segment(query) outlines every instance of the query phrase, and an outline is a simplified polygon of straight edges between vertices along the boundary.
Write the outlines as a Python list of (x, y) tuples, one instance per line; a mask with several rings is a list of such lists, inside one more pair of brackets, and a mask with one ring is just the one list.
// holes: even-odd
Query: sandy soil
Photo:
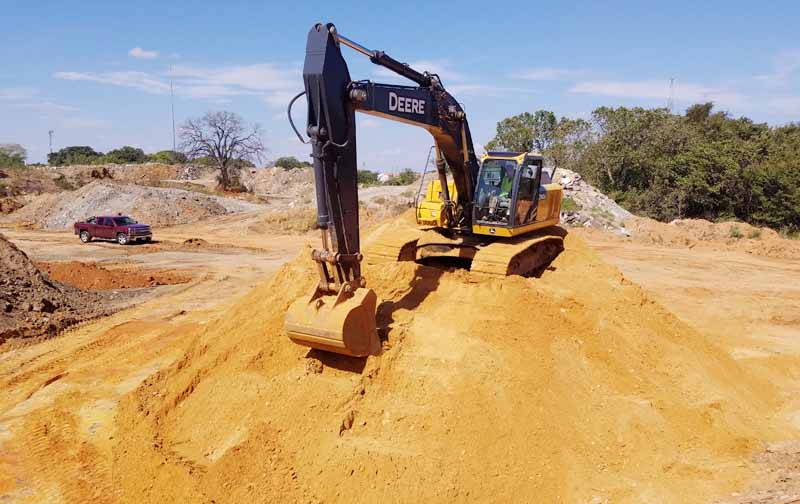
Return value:
[(328, 356), (292, 345), (280, 331), (288, 303), (306, 293), (316, 279), (306, 253), (287, 263), (314, 236), (271, 236), (226, 216), (207, 225), (201, 234), (210, 246), (181, 249), (191, 230), (179, 227), (159, 233), (166, 247), (124, 247), (100, 243), (80, 245), (72, 234), (14, 231), (7, 235), (36, 261), (77, 260), (204, 273), (186, 284), (159, 287), (158, 297), (107, 318), (77, 328), (60, 337), (0, 355), (0, 497), (15, 502), (330, 502), (377, 501), (711, 502), (727, 499), (739, 502), (788, 502), (793, 488), (775, 484), (776, 468), (785, 480), (795, 452), (786, 442), (800, 434), (798, 309), (800, 273), (796, 262), (736, 252), (666, 248), (585, 235), (600, 257), (574, 232), (567, 237), (567, 249), (540, 279), (477, 280), (463, 270), (446, 271), (407, 263), (365, 267), (368, 280), (381, 299), (378, 321), (385, 348), (382, 356), (359, 360)]
[[(730, 239), (705, 240), (702, 246), (677, 249), (674, 242), (662, 246), (646, 241), (642, 243), (594, 231), (581, 230), (576, 232), (590, 243), (606, 260), (620, 268), (627, 278), (646, 287), (653, 298), (675, 313), (683, 320), (713, 337), (741, 365), (753, 373), (774, 382), (782, 406), (776, 414), (780, 419), (800, 428), (800, 400), (797, 393), (800, 388), (800, 264), (792, 258), (795, 242), (770, 240), (764, 257), (751, 245), (732, 252)], [(731, 502), (741, 503), (794, 502), (800, 498), (800, 444), (788, 440), (767, 447), (765, 451), (756, 455), (758, 477), (750, 491), (737, 492), (731, 496)]]

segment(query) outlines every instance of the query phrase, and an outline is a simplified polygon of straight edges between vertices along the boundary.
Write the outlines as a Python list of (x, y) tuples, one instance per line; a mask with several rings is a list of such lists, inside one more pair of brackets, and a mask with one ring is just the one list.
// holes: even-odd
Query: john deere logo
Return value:
[(410, 113), (422, 115), (425, 111), (425, 100), (400, 96), (393, 92), (389, 92), (389, 110), (406, 113)]

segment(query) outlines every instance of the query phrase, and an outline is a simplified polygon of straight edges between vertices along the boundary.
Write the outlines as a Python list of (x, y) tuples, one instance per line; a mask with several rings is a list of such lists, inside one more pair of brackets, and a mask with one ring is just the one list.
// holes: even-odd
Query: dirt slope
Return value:
[(108, 311), (99, 296), (70, 287), (51, 280), (34, 266), (26, 254), (0, 234), (0, 347), (8, 338), (24, 338), (55, 333), (82, 320), (103, 314)]
[(652, 219), (636, 217), (625, 221), (632, 240), (640, 243), (679, 248), (693, 248), (697, 247), (707, 249), (737, 251), (762, 256), (789, 259), (800, 259), (800, 241), (782, 238), (778, 233), (769, 228), (760, 228), (741, 222), (729, 222), (715, 223), (700, 219), (681, 219), (666, 223), (656, 221)]
[(449, 272), (408, 263), (365, 267), (368, 280), (383, 301), (378, 313), (379, 331), (386, 339), (384, 355), (361, 361), (309, 352), (288, 342), (281, 328), (288, 303), (309, 291), (317, 276), (305, 253), (235, 305), (225, 316), (196, 331), (182, 358), (149, 378), (119, 404), (113, 456), (115, 498), (125, 501), (194, 502), (512, 501), (524, 498), (546, 502), (707, 502), (742, 486), (750, 473), (750, 457), (765, 441), (787, 437), (782, 425), (774, 419), (773, 386), (750, 375), (708, 339), (674, 317), (590, 251), (579, 238), (569, 234), (565, 251), (541, 279), (512, 278), (479, 282), (463, 270)]

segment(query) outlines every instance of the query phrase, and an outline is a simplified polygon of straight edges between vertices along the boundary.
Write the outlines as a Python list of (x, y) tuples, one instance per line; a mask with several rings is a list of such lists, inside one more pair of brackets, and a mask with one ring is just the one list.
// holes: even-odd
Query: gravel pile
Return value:
[(624, 221), (635, 216), (620, 206), (613, 200), (585, 181), (580, 174), (563, 168), (558, 168), (552, 181), (559, 184), (564, 188), (564, 198), (570, 198), (576, 205), (577, 209), (562, 209), (561, 222), (569, 226), (582, 227), (589, 227), (626, 233)]
[(157, 188), (118, 183), (106, 180), (97, 180), (75, 191), (64, 192), (57, 195), (43, 195), (34, 199), (24, 207), (1, 220), (10, 223), (29, 223), (45, 229), (67, 229), (75, 222), (94, 215), (113, 214), (120, 213), (131, 216), (141, 222), (159, 226), (190, 223), (210, 217), (258, 209), (260, 205), (235, 199), (215, 196), (177, 189)]
[(315, 192), (313, 172), (312, 168), (305, 168), (288, 170), (277, 167), (272, 168), (250, 169), (241, 170), (240, 178), (243, 185), (251, 192), (261, 197), (265, 197), (269, 200), (285, 200), (288, 207), (292, 208), (312, 205), (315, 201)]

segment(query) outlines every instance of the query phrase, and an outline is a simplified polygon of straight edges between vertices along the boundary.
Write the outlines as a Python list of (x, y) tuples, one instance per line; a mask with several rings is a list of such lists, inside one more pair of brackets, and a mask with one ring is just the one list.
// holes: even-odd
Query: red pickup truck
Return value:
[(74, 224), (74, 233), (79, 236), (81, 242), (88, 243), (93, 239), (114, 240), (121, 245), (125, 245), (131, 242), (140, 241), (150, 242), (152, 238), (152, 233), (149, 225), (139, 224), (134, 220), (129, 217), (123, 216), (99, 216), (91, 217), (83, 222), (78, 222)]

